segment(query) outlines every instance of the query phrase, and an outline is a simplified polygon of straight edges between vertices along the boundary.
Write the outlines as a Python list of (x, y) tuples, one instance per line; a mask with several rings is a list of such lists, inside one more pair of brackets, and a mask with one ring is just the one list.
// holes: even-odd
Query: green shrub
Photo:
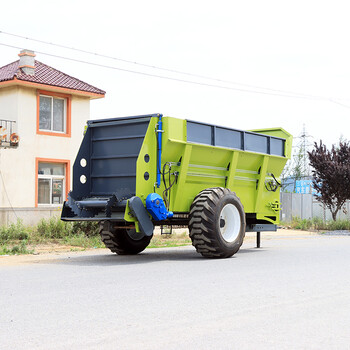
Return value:
[(73, 223), (72, 228), (72, 234), (76, 235), (80, 235), (82, 234), (88, 237), (100, 236), (99, 235), (99, 231), (100, 231), (98, 222), (90, 221), (77, 221)]
[(8, 227), (4, 226), (0, 226), (0, 243), (8, 242), (9, 241), (26, 240), (29, 238), (30, 232), (31, 231), (30, 227), (26, 226), (24, 226), (22, 222), (19, 218), (16, 223), (16, 224), (11, 223)]
[(350, 221), (348, 220), (339, 220), (333, 221), (334, 220), (327, 222), (327, 230), (332, 230), (330, 231), (337, 230), (349, 230), (350, 228)]
[(1, 246), (0, 249), (0, 255), (11, 255), (28, 254), (32, 254), (33, 252), (33, 250), (29, 250), (27, 247), (27, 242), (26, 240), (22, 240), (19, 245), (15, 245), (10, 248), (7, 247), (7, 245)]
[(86, 248), (103, 248), (105, 247), (101, 240), (99, 236), (91, 236), (89, 237), (82, 233), (80, 234), (76, 234), (65, 238), (65, 243), (68, 245)]
[(316, 230), (320, 230), (324, 229), (325, 225), (324, 221), (322, 221), (324, 220), (318, 217), (312, 219), (312, 228)]
[(37, 225), (36, 229), (39, 234), (40, 235), (46, 238), (53, 239), (58, 239), (63, 238), (67, 236), (70, 236), (72, 232), (72, 224), (69, 222), (62, 221), (59, 217), (52, 217), (49, 219), (41, 219)]
[(324, 221), (320, 218), (306, 219), (301, 219), (297, 217), (293, 217), (292, 223), (290, 223), (291, 228), (295, 229), (306, 230), (325, 230), (329, 231), (340, 230), (350, 230), (350, 220), (336, 220)]
[(83, 221), (71, 222), (67, 222), (63, 221), (58, 217), (52, 217), (49, 219), (41, 219), (37, 225), (36, 229), (38, 233), (46, 238), (50, 238), (57, 239), (64, 238), (68, 237), (72, 235), (79, 235), (83, 234), (88, 237), (95, 236), (99, 235), (99, 226), (98, 222)]
[(308, 219), (302, 219), (295, 217), (293, 217), (293, 220), (291, 226), (294, 229), (307, 230), (311, 228), (312, 226), (312, 220)]

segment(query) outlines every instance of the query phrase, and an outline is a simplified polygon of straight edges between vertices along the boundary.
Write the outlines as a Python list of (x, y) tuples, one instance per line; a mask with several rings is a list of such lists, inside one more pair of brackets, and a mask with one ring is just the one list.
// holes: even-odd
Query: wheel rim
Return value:
[(220, 233), (223, 239), (229, 243), (235, 241), (239, 235), (241, 228), (241, 221), (240, 214), (236, 206), (232, 204), (226, 204), (221, 211), (219, 224), (220, 228)]

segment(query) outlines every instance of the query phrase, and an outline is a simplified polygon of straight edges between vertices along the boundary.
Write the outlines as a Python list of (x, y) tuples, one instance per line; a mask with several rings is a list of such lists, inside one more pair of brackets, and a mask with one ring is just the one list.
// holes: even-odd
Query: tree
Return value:
[(308, 153), (310, 164), (313, 168), (312, 173), (313, 181), (313, 185), (318, 193), (316, 199), (322, 203), (331, 211), (333, 220), (336, 220), (337, 214), (346, 201), (350, 199), (350, 146), (349, 142), (341, 140), (337, 146), (333, 145), (330, 151), (321, 141), (319, 145), (315, 142), (313, 150)]
[(306, 172), (304, 164), (305, 164), (304, 157), (304, 151), (305, 153), (303, 146), (301, 146), (298, 150), (298, 151), (294, 157), (293, 175), (295, 180), (301, 180), (306, 174)]

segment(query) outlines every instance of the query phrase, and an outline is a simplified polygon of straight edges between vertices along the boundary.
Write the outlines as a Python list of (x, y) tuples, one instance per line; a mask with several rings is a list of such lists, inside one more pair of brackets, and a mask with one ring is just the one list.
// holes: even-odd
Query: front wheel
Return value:
[(226, 258), (235, 254), (242, 245), (245, 234), (246, 223), (244, 209), (238, 197), (227, 188), (218, 187), (207, 189), (199, 193), (195, 198), (191, 206), (189, 218), (190, 218), (189, 227), (192, 244), (202, 256), (210, 258)]
[(114, 228), (112, 223), (105, 221), (101, 226), (100, 232), (101, 238), (106, 247), (110, 249), (111, 251), (120, 255), (134, 255), (139, 253), (143, 251), (149, 244), (152, 236), (146, 236), (136, 232), (135, 229), (119, 228)]

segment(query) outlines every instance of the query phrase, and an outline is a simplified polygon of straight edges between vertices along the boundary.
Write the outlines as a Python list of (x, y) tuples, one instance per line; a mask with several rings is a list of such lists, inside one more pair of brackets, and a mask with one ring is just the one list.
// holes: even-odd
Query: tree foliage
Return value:
[(313, 178), (313, 184), (318, 193), (317, 199), (331, 210), (333, 220), (336, 220), (337, 213), (339, 212), (346, 201), (350, 199), (350, 143), (345, 141), (340, 141), (338, 146), (333, 145), (330, 151), (320, 140), (320, 144), (315, 143), (312, 151), (308, 153), (310, 164), (313, 168), (312, 174)]

